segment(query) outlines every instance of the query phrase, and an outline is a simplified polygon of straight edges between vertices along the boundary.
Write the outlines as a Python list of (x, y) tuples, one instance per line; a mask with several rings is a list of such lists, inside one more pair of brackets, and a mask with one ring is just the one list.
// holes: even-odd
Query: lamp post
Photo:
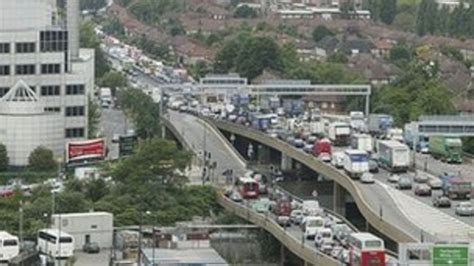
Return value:
[[(152, 227), (152, 252), (151, 265), (154, 266), (155, 264), (155, 244), (156, 246), (155, 237), (155, 222), (153, 222)], [(146, 211), (146, 214), (151, 216), (152, 213), (150, 211)]]

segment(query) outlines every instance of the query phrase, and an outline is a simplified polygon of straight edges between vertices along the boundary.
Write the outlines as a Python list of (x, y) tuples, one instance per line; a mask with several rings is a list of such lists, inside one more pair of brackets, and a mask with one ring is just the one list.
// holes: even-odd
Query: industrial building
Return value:
[(53, 151), (56, 158), (62, 158), (66, 142), (73, 140), (82, 140), (87, 138), (88, 95), (92, 92), (94, 84), (94, 49), (79, 49), (79, 0), (67, 0), (67, 19), (61, 18), (58, 14), (55, 0), (0, 0), (0, 142), (6, 146), (11, 166), (26, 166), (29, 155), (37, 146), (43, 146)]
[(53, 215), (51, 228), (56, 228), (68, 233), (74, 237), (75, 241), (75, 250), (81, 249), (85, 243), (96, 242), (102, 250), (112, 248), (113, 242), (113, 234), (114, 230), (113, 225), (113, 214), (105, 212), (89, 212), (87, 213), (79, 213), (57, 214)]

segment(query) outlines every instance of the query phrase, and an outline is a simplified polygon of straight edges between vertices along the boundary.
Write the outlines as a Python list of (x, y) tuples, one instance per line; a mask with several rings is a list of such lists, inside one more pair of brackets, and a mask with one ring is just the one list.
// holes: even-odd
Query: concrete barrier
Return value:
[(305, 261), (314, 265), (327, 266), (337, 266), (342, 264), (338, 261), (329, 256), (328, 256), (313, 248), (309, 248), (302, 243), (301, 239), (296, 239), (293, 235), (289, 234), (271, 218), (257, 213), (244, 205), (236, 203), (232, 201), (220, 193), (218, 196), (218, 203), (227, 210), (252, 223), (261, 227), (271, 234), (290, 251)]
[(274, 139), (268, 136), (262, 132), (229, 122), (206, 119), (209, 123), (215, 124), (219, 129), (243, 136), (278, 150), (305, 165), (311, 169), (325, 176), (330, 177), (336, 182), (345, 188), (352, 196), (356, 204), (364, 217), (372, 226), (398, 243), (407, 242), (418, 242), (417, 238), (412, 236), (395, 226), (380, 218), (378, 212), (372, 208), (364, 198), (361, 191), (357, 187), (354, 182), (346, 175), (338, 171), (332, 167), (316, 159), (301, 152), (285, 142)]

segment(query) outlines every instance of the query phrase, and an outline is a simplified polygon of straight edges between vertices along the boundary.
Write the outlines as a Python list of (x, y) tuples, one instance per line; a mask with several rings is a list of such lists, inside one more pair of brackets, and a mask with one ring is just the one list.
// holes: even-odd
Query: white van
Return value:
[(318, 216), (308, 216), (304, 218), (302, 223), (302, 227), (304, 234), (305, 239), (314, 239), (315, 235), (322, 229), (324, 229), (324, 220), (322, 217)]
[(334, 152), (332, 155), (331, 164), (337, 168), (339, 169), (344, 167), (344, 153), (342, 152)]

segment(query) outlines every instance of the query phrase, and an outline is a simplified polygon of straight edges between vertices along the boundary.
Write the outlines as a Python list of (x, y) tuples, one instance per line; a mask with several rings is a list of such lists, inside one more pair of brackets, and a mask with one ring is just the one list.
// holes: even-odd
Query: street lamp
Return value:
[[(155, 247), (156, 243), (155, 234), (155, 222), (153, 222), (152, 227), (152, 255), (151, 262), (153, 266), (155, 265)], [(151, 216), (152, 213), (150, 211), (146, 211), (146, 214)]]

